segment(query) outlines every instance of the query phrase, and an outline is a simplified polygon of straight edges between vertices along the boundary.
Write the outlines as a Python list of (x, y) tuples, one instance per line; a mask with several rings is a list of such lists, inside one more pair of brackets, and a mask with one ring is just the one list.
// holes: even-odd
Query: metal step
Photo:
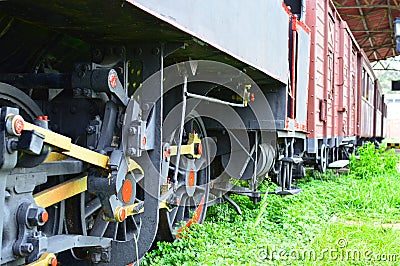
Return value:
[(328, 168), (341, 168), (345, 167), (349, 164), (349, 160), (340, 160), (333, 162), (328, 165)]
[(286, 189), (278, 188), (273, 192), (269, 192), (268, 194), (273, 194), (285, 196), (283, 195), (296, 195), (300, 193), (301, 191), (301, 189), (299, 187), (295, 186), (291, 186), (291, 188), (290, 189)]

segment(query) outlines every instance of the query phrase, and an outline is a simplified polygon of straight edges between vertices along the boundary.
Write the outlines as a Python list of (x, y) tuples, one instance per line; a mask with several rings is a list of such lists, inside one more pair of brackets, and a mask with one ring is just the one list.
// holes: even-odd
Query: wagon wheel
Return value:
[[(179, 164), (178, 181), (176, 189), (170, 198), (168, 210), (164, 209), (160, 209), (160, 221), (157, 235), (157, 239), (163, 241), (171, 241), (178, 237), (180, 232), (193, 223), (202, 223), (206, 215), (209, 192), (210, 173), (209, 160), (209, 146), (207, 143), (205, 128), (201, 118), (191, 115), (184, 126), (185, 132), (196, 132), (202, 140), (202, 154), (200, 159), (192, 159), (186, 156), (181, 156)], [(170, 169), (168, 176), (173, 178), (176, 167), (174, 164)], [(175, 157), (171, 157), (171, 162), (174, 162)]]
[(323, 173), (326, 171), (327, 167), (327, 149), (325, 145), (326, 144), (322, 144), (320, 150), (320, 154), (318, 160), (318, 164), (317, 166), (319, 171)]

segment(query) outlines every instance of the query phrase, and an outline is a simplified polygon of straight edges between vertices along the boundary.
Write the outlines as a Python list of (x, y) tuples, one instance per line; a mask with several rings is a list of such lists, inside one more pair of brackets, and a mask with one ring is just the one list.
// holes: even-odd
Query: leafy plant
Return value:
[(380, 176), (386, 174), (393, 174), (397, 172), (397, 166), (398, 158), (393, 150), (386, 151), (385, 145), (382, 145), (377, 149), (374, 144), (369, 142), (363, 146), (358, 149), (356, 155), (351, 155), (350, 160), (350, 174), (354, 177), (367, 179), (373, 177)]

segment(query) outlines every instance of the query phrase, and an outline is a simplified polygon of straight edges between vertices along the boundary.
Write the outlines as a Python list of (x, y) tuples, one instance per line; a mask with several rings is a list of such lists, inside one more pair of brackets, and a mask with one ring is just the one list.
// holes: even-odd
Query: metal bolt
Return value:
[(48, 214), (43, 208), (31, 207), (33, 208), (29, 208), (27, 212), (27, 218), (26, 216), (27, 225), (31, 227), (38, 226), (42, 226), (48, 219)]
[(18, 142), (13, 140), (12, 140), (8, 142), (8, 147), (7, 147), (10, 153), (18, 149)]
[(130, 156), (136, 154), (136, 149), (134, 148), (130, 148), (127, 150), (127, 154)]
[(24, 243), (26, 244), (22, 244), (20, 247), (21, 252), (24, 253), (32, 253), (34, 249), (33, 245), (30, 243)]
[(153, 55), (158, 55), (160, 53), (160, 49), (157, 47), (153, 48), (152, 51)]
[(108, 261), (109, 260), (109, 256), (107, 252), (102, 252), (101, 255), (101, 260), (104, 261)]
[(52, 123), (51, 128), (53, 131), (57, 131), (59, 128), (58, 124), (53, 124)]
[(177, 196), (173, 196), (175, 197), (171, 197), (168, 201), (168, 205), (173, 206), (171, 207), (175, 206), (178, 206), (180, 203), (180, 198)]
[(89, 97), (91, 94), (91, 90), (86, 88), (84, 88), (83, 91), (83, 95), (87, 97)]
[(129, 134), (134, 135), (137, 133), (137, 129), (133, 127), (130, 127), (128, 130)]
[(97, 263), (101, 261), (101, 254), (100, 254), (97, 252), (93, 253), (92, 254), (92, 261), (93, 263)]
[(137, 55), (137, 56), (142, 54), (142, 49), (140, 48), (135, 48), (134, 50), (134, 54)]
[(89, 134), (91, 134), (95, 133), (95, 127), (93, 126), (89, 126), (86, 128), (86, 132)]
[(72, 106), (70, 109), (70, 113), (74, 114), (78, 111), (77, 110), (76, 106)]
[(74, 88), (73, 91), (73, 96), (80, 96), (82, 94), (82, 90), (79, 88)]
[(37, 208), (33, 207), (34, 208), (29, 208), (27, 214), (27, 222), (29, 226), (34, 227), (32, 226), (37, 226), (39, 223), (39, 210)]
[(101, 50), (99, 49), (95, 49), (93, 53), (93, 59), (97, 61), (101, 61), (103, 56), (103, 54)]
[(143, 110), (146, 111), (150, 110), (150, 104), (146, 103), (147, 104), (143, 104), (142, 107)]

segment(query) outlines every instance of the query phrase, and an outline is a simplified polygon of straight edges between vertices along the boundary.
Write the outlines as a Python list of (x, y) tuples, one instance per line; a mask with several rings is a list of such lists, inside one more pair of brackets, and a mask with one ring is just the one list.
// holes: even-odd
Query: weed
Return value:
[(393, 150), (386, 151), (386, 145), (381, 145), (377, 150), (373, 143), (368, 143), (358, 149), (356, 155), (351, 155), (350, 160), (350, 174), (357, 178), (362, 178), (367, 179), (372, 177), (379, 176), (387, 174), (393, 174), (397, 172), (396, 165), (397, 167), (398, 158)]

